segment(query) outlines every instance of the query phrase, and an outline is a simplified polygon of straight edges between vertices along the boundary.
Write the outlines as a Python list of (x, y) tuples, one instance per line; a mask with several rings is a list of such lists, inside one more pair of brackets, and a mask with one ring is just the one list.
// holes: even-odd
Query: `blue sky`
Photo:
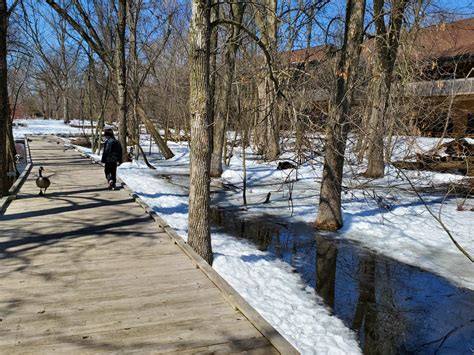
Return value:
[(435, 3), (439, 3), (442, 7), (444, 7), (454, 10), (452, 11), (457, 11), (463, 14), (467, 17), (471, 17), (474, 16), (474, 0), (436, 0)]
[[(470, 17), (474, 17), (474, 0), (427, 0), (431, 3), (429, 9), (427, 18), (424, 24), (431, 24), (443, 21), (449, 22), (456, 19)], [(330, 37), (326, 38), (322, 30), (329, 23), (331, 23), (330, 31), (335, 32), (342, 29), (343, 23), (343, 16), (346, 0), (332, 0), (325, 10), (319, 13), (317, 18), (322, 28), (318, 28), (315, 24), (313, 28), (314, 33), (312, 41), (312, 45), (321, 44), (325, 42), (332, 43), (335, 41)], [(299, 35), (295, 42), (295, 48), (306, 46), (305, 25), (298, 30), (300, 31)], [(34, 5), (37, 10), (42, 9), (47, 12), (48, 5), (46, 5), (45, 0), (34, 0)], [(342, 21), (331, 22), (331, 19), (339, 13)], [(371, 13), (372, 4), (372, 0), (367, 0), (368, 13)], [(282, 24), (282, 36), (288, 35), (284, 29), (288, 25)], [(7, 0), (7, 4), (10, 5), (15, 1), (13, 0)], [(287, 3), (287, 0), (279, 0), (282, 5)], [(176, 0), (179, 2), (189, 2), (192, 0)], [(296, 6), (300, 0), (293, 0)], [(83, 3), (87, 3), (89, 0), (82, 0)]]

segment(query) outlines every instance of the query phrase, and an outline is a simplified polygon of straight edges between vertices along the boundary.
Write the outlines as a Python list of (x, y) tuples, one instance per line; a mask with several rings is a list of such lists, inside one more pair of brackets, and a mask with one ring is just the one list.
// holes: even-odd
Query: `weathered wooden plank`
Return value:
[[(170, 236), (196, 264), (206, 275), (222, 292), (227, 301), (246, 316), (252, 323), (270, 342), (279, 352), (286, 354), (296, 354), (299, 352), (280, 334), (247, 302), (211, 267), (186, 243), (184, 241), (173, 229), (165, 226), (164, 229)], [(161, 225), (165, 225), (165, 223), (159, 216), (154, 215), (155, 220)]]
[[(168, 327), (172, 324), (194, 321), (196, 323), (207, 321), (210, 317), (218, 318), (231, 316), (241, 320), (242, 315), (216, 299), (214, 302), (206, 303), (200, 298), (201, 302), (195, 304), (189, 302), (177, 304), (173, 303), (146, 303), (140, 307), (133, 310), (133, 315), (130, 311), (130, 305), (122, 304), (122, 307), (114, 306), (109, 309), (98, 310), (84, 305), (84, 308), (68, 309), (61, 307), (57, 309), (45, 309), (35, 312), (28, 316), (10, 318), (6, 317), (4, 321), (9, 328), (5, 331), (0, 331), (0, 345), (9, 344), (11, 337), (22, 337), (30, 341), (39, 340), (48, 337), (53, 338), (59, 334), (63, 336), (70, 336), (81, 334), (85, 331), (89, 333), (118, 331), (124, 328), (131, 327), (153, 326), (160, 327)], [(259, 333), (252, 333), (254, 336)]]
[(261, 338), (256, 338), (240, 340), (237, 341), (196, 348), (187, 349), (176, 352), (172, 352), (169, 354), (208, 354), (210, 353), (215, 354), (244, 353), (248, 355), (257, 355), (276, 354), (278, 353), (273, 347), (269, 345), (267, 339), (263, 337), (259, 337)]
[[(241, 315), (219, 316), (219, 323), (212, 320), (204, 320), (199, 322), (193, 319), (164, 324), (149, 324), (133, 327), (124, 326), (119, 329), (112, 329), (107, 331), (89, 332), (85, 329), (83, 333), (72, 335), (65, 334), (61, 331), (48, 337), (46, 334), (30, 339), (26, 337), (1, 347), (7, 351), (20, 344), (25, 347), (43, 351), (52, 345), (60, 344), (64, 346), (71, 344), (78, 344), (86, 350), (96, 349), (98, 351), (105, 350), (116, 351), (141, 350), (148, 349), (157, 352), (167, 352), (212, 345), (222, 343), (224, 338), (228, 341), (235, 341), (262, 337), (256, 330), (248, 327), (248, 321)], [(97, 344), (101, 344), (101, 348), (97, 349)]]
[(61, 353), (157, 353), (164, 352), (187, 353), (275, 353), (275, 349), (254, 325), (224, 299), (223, 292), (234, 293), (234, 289), (216, 288), (216, 280), (209, 276), (205, 265), (195, 258), (184, 242), (170, 239), (168, 231), (163, 230), (123, 191), (106, 191), (102, 169), (69, 150), (63, 151), (54, 138), (41, 139), (35, 137), (30, 145), (35, 166), (45, 166), (53, 182), (45, 198), (37, 196), (34, 171), (26, 180), (16, 200), (12, 202), (4, 216), (0, 217), (0, 353), (14, 354)]

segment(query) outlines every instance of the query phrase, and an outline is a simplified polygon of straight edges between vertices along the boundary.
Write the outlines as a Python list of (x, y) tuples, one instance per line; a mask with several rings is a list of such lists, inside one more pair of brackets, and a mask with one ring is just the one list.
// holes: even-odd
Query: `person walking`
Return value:
[(101, 162), (105, 164), (104, 172), (107, 180), (109, 189), (114, 189), (116, 186), (116, 174), (117, 168), (122, 162), (122, 147), (120, 143), (115, 139), (112, 127), (104, 129), (104, 136), (106, 140), (104, 144), (104, 148), (102, 157)]

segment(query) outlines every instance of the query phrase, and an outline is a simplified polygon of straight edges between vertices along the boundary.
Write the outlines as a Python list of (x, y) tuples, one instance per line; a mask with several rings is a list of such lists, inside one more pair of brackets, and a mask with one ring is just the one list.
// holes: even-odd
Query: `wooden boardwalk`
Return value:
[[(30, 144), (34, 167), (19, 195), (0, 218), (0, 354), (27, 353), (148, 353), (171, 352), (181, 353), (244, 352), (270, 354), (278, 352), (254, 325), (239, 311), (227, 303), (222, 293), (215, 285), (124, 190), (106, 191), (102, 168), (83, 158), (73, 150), (64, 150), (63, 144), (53, 137), (44, 138), (34, 137)], [(35, 182), (39, 166), (45, 167), (45, 175), (51, 175), (52, 184), (45, 197), (40, 197)]]

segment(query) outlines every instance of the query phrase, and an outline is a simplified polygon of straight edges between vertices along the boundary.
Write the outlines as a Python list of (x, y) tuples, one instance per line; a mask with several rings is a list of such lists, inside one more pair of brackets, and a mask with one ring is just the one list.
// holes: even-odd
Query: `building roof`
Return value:
[(298, 64), (314, 62), (320, 61), (326, 59), (330, 54), (334, 52), (334, 46), (328, 45), (322, 45), (318, 46), (296, 50), (282, 52), (280, 55), (280, 59), (284, 62), (288, 62), (291, 64)]
[[(474, 57), (474, 18), (470, 18), (448, 23), (443, 23), (419, 29), (416, 33), (411, 32), (416, 36), (414, 42), (411, 47), (409, 55), (418, 60), (439, 59), (446, 59), (466, 56), (470, 56)], [(282, 52), (280, 57), (284, 62), (288, 60), (290, 64), (297, 64), (320, 61), (332, 56), (335, 51), (335, 47), (331, 45), (323, 45), (314, 47), (296, 50), (288, 52)], [(370, 55), (371, 49), (374, 43), (373, 38), (364, 42), (364, 55)]]
[(464, 56), (474, 56), (474, 18), (470, 18), (449, 23), (443, 23), (427, 27), (420, 29), (416, 35), (416, 39), (413, 48), (413, 55), (418, 59), (445, 59)]

